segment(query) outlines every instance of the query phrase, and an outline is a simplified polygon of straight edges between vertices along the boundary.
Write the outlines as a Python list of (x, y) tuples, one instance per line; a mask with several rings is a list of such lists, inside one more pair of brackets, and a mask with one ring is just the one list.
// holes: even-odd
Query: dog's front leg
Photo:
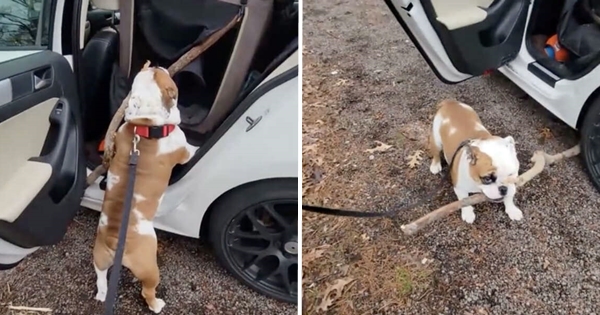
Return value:
[(199, 147), (193, 146), (186, 142), (185, 144), (186, 154), (183, 156), (185, 156), (181, 164), (185, 164), (191, 160), (191, 159), (195, 154)]
[[(471, 206), (461, 207), (461, 216), (462, 220), (470, 224), (474, 222), (475, 218), (474, 208)], [(454, 190), (458, 200), (460, 200), (468, 197), (469, 195), (468, 191), (463, 190), (459, 188), (455, 187)]]
[(505, 207), (505, 211), (508, 215), (511, 220), (519, 221), (523, 218), (523, 214), (521, 210), (514, 204), (514, 196), (516, 192), (516, 185), (512, 184), (508, 186), (508, 191), (506, 196), (505, 197), (503, 202)]

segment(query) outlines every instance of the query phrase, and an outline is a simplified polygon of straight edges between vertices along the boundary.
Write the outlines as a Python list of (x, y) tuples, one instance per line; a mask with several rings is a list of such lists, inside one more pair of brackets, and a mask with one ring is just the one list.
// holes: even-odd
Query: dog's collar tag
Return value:
[(175, 125), (150, 126), (141, 126), (137, 125), (139, 126), (135, 126), (135, 134), (145, 138), (156, 139), (166, 137), (175, 129)]

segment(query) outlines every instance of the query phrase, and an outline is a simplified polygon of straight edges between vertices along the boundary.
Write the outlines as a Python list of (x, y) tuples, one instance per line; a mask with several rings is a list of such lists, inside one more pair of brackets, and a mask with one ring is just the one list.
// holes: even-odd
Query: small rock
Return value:
[(369, 158), (369, 160), (374, 160), (375, 156), (374, 158), (374, 155), (370, 155)]
[(333, 71), (332, 70), (331, 75), (337, 75), (338, 73), (338, 71)]

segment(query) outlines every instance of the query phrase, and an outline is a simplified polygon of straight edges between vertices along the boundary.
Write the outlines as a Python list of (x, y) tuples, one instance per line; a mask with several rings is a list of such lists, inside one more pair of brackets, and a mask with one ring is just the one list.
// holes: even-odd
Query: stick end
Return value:
[(411, 223), (407, 225), (401, 225), (401, 230), (407, 235), (411, 235), (415, 233), (417, 229), (417, 226), (413, 223)]

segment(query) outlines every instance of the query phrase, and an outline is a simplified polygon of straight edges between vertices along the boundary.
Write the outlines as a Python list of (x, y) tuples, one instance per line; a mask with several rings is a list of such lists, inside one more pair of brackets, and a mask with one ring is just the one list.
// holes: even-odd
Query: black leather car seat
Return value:
[(82, 51), (82, 68), (84, 92), (84, 127), (85, 141), (96, 140), (101, 139), (104, 135), (112, 117), (109, 105), (109, 92), (112, 67), (118, 58), (119, 48), (119, 40), (117, 32), (109, 26), (97, 32), (89, 41)]

